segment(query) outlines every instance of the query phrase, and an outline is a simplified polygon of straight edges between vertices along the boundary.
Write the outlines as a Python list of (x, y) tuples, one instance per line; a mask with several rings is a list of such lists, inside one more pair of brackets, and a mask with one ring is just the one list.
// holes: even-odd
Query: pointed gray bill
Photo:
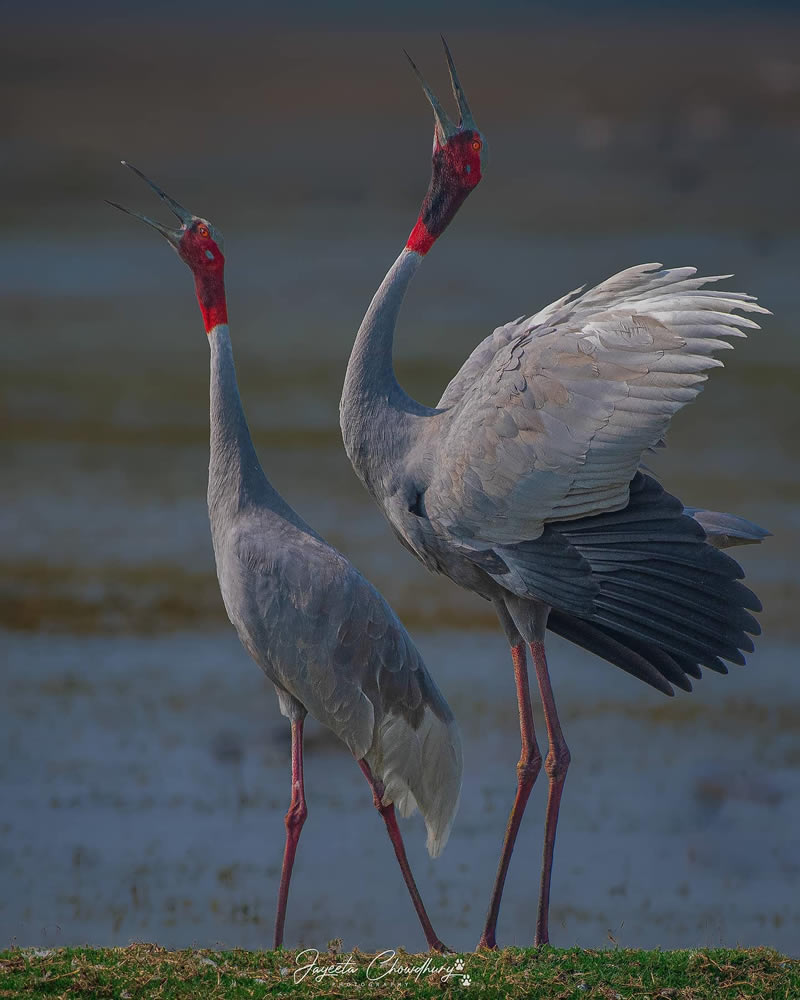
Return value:
[(427, 84), (418, 68), (406, 50), (403, 50), (433, 109), (437, 130), (443, 143), (458, 132), (458, 127), (450, 119), (436, 96)]
[(182, 224), (181, 228), (170, 228), (138, 212), (129, 209), (113, 201), (107, 201), (110, 205), (151, 226), (167, 239), (172, 245), (177, 247), (187, 227), (194, 221), (195, 217), (167, 194), (137, 168), (123, 159), (121, 163), (129, 168), (148, 184), (151, 188), (167, 205)]
[(460, 126), (475, 129), (476, 126), (464, 92), (458, 77), (453, 58), (444, 36), (440, 36), (443, 44), (448, 64), (449, 73), (453, 92), (455, 98), (460, 112)]

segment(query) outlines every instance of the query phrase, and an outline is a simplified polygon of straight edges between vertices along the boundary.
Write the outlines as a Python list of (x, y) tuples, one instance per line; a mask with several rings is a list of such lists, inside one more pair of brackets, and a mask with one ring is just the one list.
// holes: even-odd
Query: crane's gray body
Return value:
[(428, 849), (435, 856), (444, 846), (457, 808), (462, 768), (459, 735), (450, 709), (432, 679), (410, 637), (388, 604), (348, 561), (310, 528), (274, 490), (260, 467), (241, 406), (227, 326), (218, 326), (211, 331), (211, 440), (208, 504), (218, 578), (226, 610), (243, 644), (275, 686), (283, 715), (300, 719), (306, 710), (343, 740), (357, 759), (366, 759), (374, 775), (385, 786), (384, 803), (394, 802), (403, 816), (419, 806), (428, 827)]
[(659, 265), (645, 265), (621, 272), (589, 291), (571, 293), (537, 313), (500, 327), (475, 349), (447, 388), (437, 408), (425, 408), (409, 398), (394, 379), (391, 342), (402, 299), (422, 257), (405, 249), (385, 278), (367, 312), (353, 347), (340, 407), (342, 434), (349, 459), (402, 542), (430, 569), (493, 601), (511, 643), (542, 638), (545, 624), (671, 694), (670, 681), (690, 690), (686, 675), (699, 676), (699, 663), (724, 672), (720, 657), (740, 662), (759, 626), (746, 609), (759, 610), (757, 598), (741, 585), (739, 565), (716, 548), (727, 541), (757, 541), (767, 533), (734, 515), (696, 511), (692, 517), (639, 468), (643, 453), (661, 443), (672, 415), (699, 393), (708, 368), (721, 365), (712, 353), (732, 346), (724, 340), (758, 324), (734, 311), (767, 312), (748, 295), (705, 288), (715, 278), (696, 278), (694, 268), (661, 270)]

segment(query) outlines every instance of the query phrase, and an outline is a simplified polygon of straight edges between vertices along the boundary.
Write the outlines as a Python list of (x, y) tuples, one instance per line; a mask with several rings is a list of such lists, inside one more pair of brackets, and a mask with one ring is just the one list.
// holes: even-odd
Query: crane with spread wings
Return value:
[(632, 267), (587, 290), (576, 290), (538, 312), (499, 327), (473, 351), (433, 409), (414, 401), (397, 382), (392, 365), (393, 338), (400, 308), (413, 275), (483, 174), (487, 142), (475, 123), (446, 43), (445, 49), (459, 120), (454, 123), (414, 66), (434, 113), (432, 176), (417, 222), (369, 306), (352, 349), (340, 405), (342, 437), (353, 467), (401, 541), (425, 566), (493, 603), (510, 645), (516, 682), (522, 746), (515, 797), (480, 945), (494, 948), (502, 890), (523, 812), (542, 762), (534, 731), (526, 659), (526, 642), (531, 649), (550, 746), (544, 763), (549, 785), (535, 942), (547, 943), (551, 870), (560, 802), (570, 756), (557, 715), (545, 654), (545, 633), (548, 628), (663, 691), (689, 690), (703, 667), (725, 674), (725, 660), (741, 664), (760, 628), (751, 612), (761, 610), (757, 597), (740, 582), (744, 572), (721, 548), (761, 540), (768, 532), (734, 515), (686, 508), (641, 467), (643, 453), (660, 445), (673, 415), (698, 395), (710, 369), (722, 364), (714, 355), (758, 324), (748, 315), (767, 313), (750, 295), (714, 288), (717, 278), (697, 277), (694, 268), (663, 269), (658, 263)]

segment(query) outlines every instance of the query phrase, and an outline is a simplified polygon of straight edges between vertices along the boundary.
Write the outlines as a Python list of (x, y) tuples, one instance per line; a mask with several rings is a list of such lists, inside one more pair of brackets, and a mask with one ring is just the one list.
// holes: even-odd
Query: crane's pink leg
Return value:
[(384, 789), (381, 782), (375, 779), (367, 762), (363, 759), (357, 761), (372, 789), (374, 803), (383, 818), (407, 887), (424, 932), (429, 948), (436, 951), (443, 952), (449, 950), (436, 935), (429, 918), (412, 874), (405, 850), (401, 833), (397, 822), (393, 803), (386, 806), (382, 803)]
[(531, 643), (531, 651), (534, 662), (543, 708), (549, 743), (549, 749), (544, 765), (549, 781), (542, 868), (537, 923), (534, 944), (541, 945), (549, 942), (548, 921), (551, 875), (557, 824), (562, 793), (567, 771), (571, 757), (563, 735), (557, 713), (546, 660), (544, 642), (540, 640)]
[(303, 760), (303, 719), (291, 721), (292, 746), (291, 753), (292, 785), (291, 802), (285, 818), (286, 832), (286, 839), (276, 916), (274, 942), (274, 949), (282, 947), (289, 886), (300, 833), (307, 816), (307, 810), (304, 793)]
[(541, 768), (542, 758), (535, 737), (524, 642), (511, 647), (518, 703), (521, 740), (521, 756), (517, 767), (518, 783), (516, 797), (508, 821), (496, 878), (484, 929), (478, 947), (496, 948), (496, 928), (504, 885), (512, 853), (522, 818), (530, 793)]

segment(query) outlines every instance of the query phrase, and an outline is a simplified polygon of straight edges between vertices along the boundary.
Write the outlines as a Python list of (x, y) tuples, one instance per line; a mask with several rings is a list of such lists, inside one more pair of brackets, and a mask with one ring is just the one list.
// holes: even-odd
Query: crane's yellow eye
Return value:
[(197, 233), (203, 238), (209, 238), (209, 231), (207, 227), (203, 225), (199, 225), (197, 228)]
[(472, 145), (473, 150), (477, 151), (481, 149), (482, 144), (480, 140), (476, 139), (474, 139), (471, 145)]

